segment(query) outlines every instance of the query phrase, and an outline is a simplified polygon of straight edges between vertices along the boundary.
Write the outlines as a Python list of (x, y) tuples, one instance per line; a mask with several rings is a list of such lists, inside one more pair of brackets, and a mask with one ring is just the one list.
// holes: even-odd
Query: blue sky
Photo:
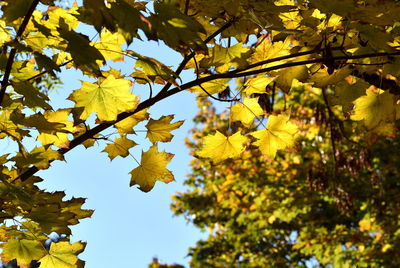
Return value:
[[(83, 220), (81, 224), (73, 228), (73, 241), (82, 240), (88, 243), (85, 252), (81, 254), (80, 258), (86, 261), (86, 268), (111, 267), (147, 267), (153, 257), (158, 257), (162, 262), (187, 264), (189, 258), (185, 258), (189, 246), (194, 246), (196, 241), (205, 236), (192, 226), (187, 224), (182, 217), (173, 217), (170, 208), (170, 196), (176, 192), (181, 192), (185, 190), (183, 183), (186, 174), (190, 172), (188, 150), (185, 146), (183, 139), (188, 136), (188, 131), (193, 125), (191, 120), (197, 111), (193, 94), (183, 92), (159, 103), (150, 109), (151, 117), (157, 119), (162, 115), (175, 114), (175, 120), (186, 120), (181, 128), (173, 132), (175, 137), (170, 144), (160, 144), (158, 148), (176, 154), (168, 167), (174, 173), (176, 181), (169, 184), (157, 183), (154, 189), (148, 193), (143, 193), (135, 187), (129, 187), (130, 177), (128, 173), (138, 165), (131, 157), (123, 158), (118, 157), (111, 162), (105, 153), (100, 152), (104, 148), (104, 144), (86, 150), (83, 146), (79, 146), (66, 155), (66, 162), (54, 162), (50, 169), (37, 173), (45, 180), (39, 186), (50, 191), (61, 190), (65, 191), (68, 197), (87, 197), (86, 207), (96, 211), (91, 219)], [(155, 57), (170, 66), (176, 66), (181, 59), (180, 55), (170, 50), (161, 44), (137, 41), (131, 45), (132, 49), (144, 55)], [(80, 87), (80, 80), (84, 79), (79, 72), (64, 69), (61, 78), (64, 83), (63, 87), (56, 92), (52, 92), (51, 98), (58, 106), (65, 105), (72, 107), (74, 103), (64, 100), (72, 91)], [(131, 149), (130, 153), (140, 160), (141, 150), (147, 151), (149, 143), (142, 140), (146, 133), (138, 132), (138, 137), (131, 137), (140, 145)], [(147, 87), (134, 86), (134, 93), (144, 96), (149, 96)], [(133, 67), (120, 65), (124, 73), (130, 73)], [(186, 79), (190, 79), (191, 75), (185, 74)], [(138, 126), (139, 130), (145, 128)]]

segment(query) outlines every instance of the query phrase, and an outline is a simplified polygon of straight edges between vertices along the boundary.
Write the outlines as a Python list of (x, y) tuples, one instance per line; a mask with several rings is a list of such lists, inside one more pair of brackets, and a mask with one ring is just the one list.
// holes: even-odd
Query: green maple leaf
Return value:
[(19, 240), (13, 239), (9, 239), (6, 243), (2, 245), (3, 252), (1, 253), (2, 259), (7, 261), (11, 260), (16, 259), (19, 265), (29, 265), (32, 260), (37, 260), (41, 258), (46, 252), (43, 246), (39, 241), (23, 239)]
[(103, 55), (99, 51), (99, 50), (92, 46), (89, 39), (86, 35), (81, 34), (68, 29), (67, 23), (61, 18), (60, 19), (59, 28), (57, 28), (58, 32), (60, 33), (61, 37), (68, 41), (66, 52), (69, 52), (77, 66), (81, 67), (84, 71), (88, 70), (98, 75), (102, 75), (99, 69), (99, 65), (97, 61), (105, 62)]
[(169, 153), (163, 152), (158, 152), (157, 145), (153, 145), (147, 152), (142, 152), (142, 156), (141, 161), (139, 166), (130, 172), (131, 176), (130, 186), (137, 184), (140, 186), (139, 190), (146, 192), (150, 191), (154, 186), (156, 181), (163, 181), (164, 183), (168, 183), (174, 181), (174, 177), (172, 173), (166, 167), (167, 165), (174, 155)]
[(103, 151), (108, 153), (108, 157), (112, 160), (116, 157), (118, 156), (125, 157), (129, 155), (129, 149), (137, 145), (135, 142), (129, 139), (125, 136), (118, 138), (115, 139), (113, 143), (108, 144)]
[(156, 120), (150, 119), (146, 126), (147, 130), (148, 130), (147, 133), (146, 137), (153, 143), (160, 141), (163, 142), (170, 142), (173, 137), (173, 136), (170, 132), (180, 127), (184, 122), (185, 121), (180, 121), (173, 123), (169, 123), (173, 120), (174, 116), (175, 115), (170, 115), (166, 116), (162, 116), (160, 119)]
[(49, 253), (39, 260), (41, 268), (77, 268), (78, 261), (77, 255), (83, 251), (85, 247), (85, 244), (80, 242), (76, 242), (72, 244), (63, 241), (56, 243), (52, 243), (50, 247)]
[(90, 83), (83, 81), (81, 89), (75, 90), (68, 98), (76, 103), (76, 107), (83, 107), (84, 109), (79, 118), (86, 120), (91, 114), (95, 112), (100, 120), (105, 121), (114, 121), (119, 113), (135, 109), (138, 103), (138, 97), (130, 93), (131, 81), (124, 79), (115, 79), (113, 75), (110, 75), (99, 84)]
[(12, 82), (12, 85), (16, 92), (22, 95), (24, 99), (24, 104), (31, 108), (43, 108), (46, 110), (51, 109), (51, 106), (47, 103), (49, 99), (45, 94), (41, 92), (29, 82)]
[(33, 1), (34, 0), (5, 0), (7, 1), (3, 1), (8, 4), (2, 8), (3, 13), (5, 18), (7, 22), (11, 22), (26, 15)]
[(31, 165), (35, 166), (39, 169), (46, 169), (50, 166), (50, 161), (55, 160), (64, 160), (63, 155), (59, 153), (59, 152), (50, 148), (40, 147), (35, 147), (33, 150), (28, 153), (21, 153), (19, 152), (11, 159), (16, 162), (17, 166), (22, 167), (27, 167)]
[(174, 49), (180, 50), (189, 47), (194, 49), (206, 51), (207, 49), (204, 43), (198, 33), (206, 33), (202, 25), (192, 17), (182, 13), (175, 5), (166, 2), (156, 1), (154, 4), (154, 9), (156, 13), (149, 17), (152, 30), (148, 34), (149, 39), (156, 39), (158, 38), (162, 40), (169, 46)]
[(347, 114), (353, 109), (354, 104), (353, 102), (358, 98), (364, 95), (366, 90), (369, 86), (369, 84), (359, 78), (355, 83), (350, 84), (346, 81), (342, 81), (336, 84), (334, 88), (335, 88), (335, 95), (330, 99), (332, 105), (341, 105), (344, 113)]

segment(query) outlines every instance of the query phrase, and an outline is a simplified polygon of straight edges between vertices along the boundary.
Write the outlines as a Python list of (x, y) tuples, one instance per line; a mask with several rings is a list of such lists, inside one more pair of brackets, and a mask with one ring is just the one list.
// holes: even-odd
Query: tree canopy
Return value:
[[(152, 146), (143, 149), (141, 156), (133, 156), (130, 186), (138, 185), (140, 190), (148, 192), (160, 181), (167, 183), (175, 179), (167, 166), (174, 154), (158, 150), (158, 143), (172, 141), (171, 131), (183, 124), (166, 110), (161, 118), (152, 118), (146, 109), (173, 95), (187, 90), (197, 94), (200, 108), (208, 114), (201, 121), (205, 127), (200, 143), (194, 142), (195, 155), (204, 166), (195, 166), (198, 176), (211, 179), (205, 184), (220, 193), (217, 203), (227, 202), (228, 217), (235, 217), (233, 224), (266, 224), (250, 220), (245, 212), (265, 209), (269, 224), (277, 226), (261, 245), (245, 236), (234, 256), (221, 255), (227, 263), (261, 261), (256, 255), (268, 254), (280, 265), (288, 262), (299, 263), (314, 255), (322, 264), (342, 261), (346, 264), (369, 262), (378, 265), (386, 263), (375, 251), (387, 254), (395, 252), (398, 209), (396, 201), (398, 169), (396, 154), (388, 155), (389, 149), (396, 150), (399, 127), (399, 23), (400, 3), (390, 0), (284, 0), (268, 1), (246, 0), (164, 0), (145, 2), (129, 0), (87, 0), (69, 5), (65, 1), (41, 0), (5, 0), (0, 3), (1, 80), (0, 85), (0, 138), (17, 148), (0, 156), (1, 240), (1, 260), (15, 262), (22, 267), (81, 267), (85, 264), (77, 256), (86, 246), (81, 242), (70, 243), (71, 226), (92, 215), (92, 210), (82, 209), (84, 198), (64, 199), (65, 192), (48, 192), (35, 185), (42, 180), (36, 174), (78, 146), (100, 146), (110, 159), (129, 156), (130, 147), (139, 146), (135, 141), (135, 126), (143, 121)], [(70, 89), (71, 105), (55, 109), (47, 93), (61, 83), (59, 74), (69, 68), (77, 69), (83, 76), (80, 89)], [(182, 54), (182, 62), (174, 69), (147, 55), (142, 55), (130, 48), (136, 40), (157, 41)], [(223, 115), (212, 113), (207, 99), (229, 103), (230, 107)], [(197, 221), (203, 226), (213, 226), (214, 217), (209, 208)], [(255, 247), (251, 258), (239, 251), (246, 243)], [(192, 70), (194, 78), (185, 82), (181, 75), (184, 70)], [(147, 97), (134, 90), (139, 84), (149, 88)], [(210, 251), (208, 257), (194, 252), (194, 260), (206, 258), (213, 264), (213, 255)], [(192, 179), (197, 192), (203, 192), (205, 186)], [(241, 182), (233, 192), (228, 185), (239, 178)], [(326, 217), (327, 225), (312, 221), (316, 217)], [(271, 204), (264, 204), (270, 194), (278, 195)], [(53, 232), (59, 234), (57, 241), (50, 241), (48, 235)], [(281, 237), (296, 234), (298, 243)], [(129, 68), (118, 68), (119, 61), (127, 63)], [(301, 232), (300, 227), (309, 228), (311, 232)], [(329, 259), (333, 251), (338, 257), (334, 260)], [(85, 32), (89, 27), (96, 35)], [(231, 195), (239, 201), (230, 202)], [(221, 244), (213, 249), (225, 249)], [(179, 213), (190, 213), (183, 208)]]

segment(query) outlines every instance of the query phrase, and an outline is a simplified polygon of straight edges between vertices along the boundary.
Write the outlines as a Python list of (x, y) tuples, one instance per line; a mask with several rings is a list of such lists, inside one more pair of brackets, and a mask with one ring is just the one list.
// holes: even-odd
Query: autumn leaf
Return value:
[(172, 173), (166, 167), (169, 162), (173, 157), (174, 155), (169, 153), (163, 152), (158, 152), (158, 148), (157, 145), (153, 145), (147, 152), (142, 152), (142, 156), (141, 161), (139, 166), (130, 172), (131, 176), (130, 186), (137, 184), (139, 185), (139, 189), (144, 192), (149, 192), (154, 186), (156, 181), (161, 181), (167, 183), (174, 181), (174, 177)]
[(128, 134), (135, 134), (135, 132), (133, 129), (134, 125), (135, 126), (140, 122), (148, 119), (149, 118), (149, 114), (147, 113), (147, 109), (144, 109), (120, 121), (113, 126), (117, 128), (119, 134), (121, 135)]
[(248, 140), (245, 136), (241, 135), (239, 131), (231, 136), (227, 137), (218, 131), (213, 135), (209, 135), (204, 138), (203, 145), (202, 149), (196, 154), (201, 157), (210, 158), (217, 163), (229, 158), (237, 157), (243, 152), (245, 148), (243, 144)]
[(354, 102), (355, 105), (353, 110), (353, 114), (351, 115), (351, 119), (357, 121), (364, 120), (365, 126), (369, 129), (376, 129), (374, 130), (380, 132), (383, 134), (391, 134), (393, 130), (388, 124), (393, 123), (396, 119), (396, 106), (395, 96), (387, 91), (377, 90), (374, 91), (372, 88), (366, 89), (366, 95), (357, 98)]
[(103, 151), (108, 153), (108, 157), (112, 160), (116, 157), (118, 156), (125, 157), (129, 155), (129, 149), (137, 145), (135, 142), (129, 139), (125, 136), (121, 136), (123, 137), (117, 138), (115, 139), (113, 143), (108, 144)]
[(95, 112), (100, 120), (105, 121), (114, 121), (119, 113), (135, 109), (138, 103), (138, 97), (130, 93), (131, 81), (124, 79), (115, 79), (113, 75), (110, 75), (99, 84), (95, 84), (83, 81), (81, 89), (75, 90), (69, 97), (69, 99), (75, 102), (77, 107), (83, 107), (84, 109), (80, 117), (82, 119), (87, 119), (91, 114)]
[(266, 93), (266, 88), (270, 83), (276, 79), (276, 77), (268, 77), (262, 76), (258, 76), (253, 78), (248, 79), (244, 85), (244, 89), (243, 92), (248, 96), (255, 93), (259, 93), (261, 94)]
[(84, 250), (85, 244), (78, 242), (71, 244), (67, 242), (62, 241), (57, 243), (51, 243), (49, 253), (39, 260), (40, 264), (41, 262), (40, 268), (78, 268), (77, 264), (79, 260), (76, 256)]
[(106, 60), (119, 61), (123, 61), (124, 55), (122, 51), (121, 46), (125, 43), (125, 39), (122, 35), (121, 33), (115, 32), (117, 33), (112, 33), (109, 31), (103, 31), (100, 35), (100, 40), (96, 42), (90, 43), (96, 48), (97, 48)]
[(258, 103), (258, 98), (245, 98), (243, 102), (243, 105), (242, 103), (238, 103), (236, 104), (231, 107), (232, 119), (234, 121), (241, 121), (245, 126), (249, 126), (251, 124), (255, 117), (264, 114), (264, 112), (260, 105)]
[(289, 116), (282, 114), (277, 116), (271, 115), (268, 119), (268, 123), (266, 129), (255, 131), (249, 134), (251, 135), (258, 139), (258, 140), (253, 143), (254, 145), (259, 147), (262, 153), (272, 158), (274, 158), (276, 154), (277, 150), (282, 149), (293, 146), (294, 140), (293, 136), (297, 131), (297, 126), (289, 121)]
[(3, 250), (1, 254), (3, 260), (9, 261), (16, 258), (19, 265), (28, 266), (32, 260), (37, 260), (43, 256), (46, 252), (44, 248), (39, 241), (23, 239), (19, 240), (11, 239), (1, 246)]
[(147, 133), (146, 137), (153, 143), (160, 141), (163, 142), (170, 142), (173, 137), (173, 136), (170, 132), (180, 127), (184, 122), (185, 121), (178, 121), (174, 123), (169, 123), (173, 120), (174, 116), (175, 115), (170, 115), (166, 116), (162, 116), (160, 119), (156, 120), (150, 119), (146, 126), (147, 130), (148, 130)]
[(38, 136), (38, 140), (40, 140), (43, 145), (53, 144), (59, 147), (68, 147), (68, 141), (69, 143), (68, 137), (69, 133), (73, 133), (77, 128), (73, 126), (72, 122), (68, 120), (68, 118), (71, 112), (71, 109), (61, 109), (55, 112), (51, 111), (47, 111), (44, 113), (44, 117), (48, 122), (53, 123), (60, 123), (65, 124), (63, 128), (56, 132), (51, 134), (43, 132)]

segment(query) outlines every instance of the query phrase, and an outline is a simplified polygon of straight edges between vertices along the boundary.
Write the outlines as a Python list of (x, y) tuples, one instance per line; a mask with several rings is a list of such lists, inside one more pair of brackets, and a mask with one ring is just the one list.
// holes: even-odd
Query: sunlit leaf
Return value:
[(156, 181), (161, 181), (167, 183), (174, 181), (174, 177), (172, 173), (166, 167), (174, 155), (169, 153), (163, 152), (159, 152), (157, 145), (153, 145), (147, 152), (142, 152), (142, 157), (139, 166), (130, 172), (131, 176), (130, 186), (137, 184), (139, 185), (139, 189), (144, 192), (149, 192), (154, 186)]
[(258, 98), (245, 98), (243, 102), (243, 105), (242, 103), (238, 103), (234, 105), (231, 107), (232, 119), (234, 121), (241, 121), (245, 126), (249, 126), (253, 121), (255, 117), (264, 114), (264, 112), (260, 105), (258, 103)]
[(239, 133), (241, 132), (237, 132), (231, 136), (226, 136), (218, 131), (213, 135), (209, 135), (204, 138), (203, 145), (202, 149), (196, 154), (201, 157), (210, 158), (217, 163), (222, 161), (228, 158), (238, 157), (245, 149), (244, 144), (248, 139), (244, 136)]
[(178, 121), (174, 123), (170, 123), (174, 119), (174, 115), (169, 115), (167, 116), (162, 116), (160, 119), (156, 120), (150, 119), (146, 126), (147, 130), (147, 134), (146, 136), (152, 143), (159, 142), (170, 142), (173, 137), (173, 136), (170, 132), (180, 127), (184, 122), (185, 121)]
[(61, 242), (51, 244), (49, 252), (42, 258), (38, 261), (41, 263), (40, 267), (47, 268), (77, 268), (78, 259), (76, 255), (83, 251), (85, 247), (85, 244), (78, 242), (71, 244), (69, 242), (65, 242), (61, 241)]
[(116, 157), (118, 156), (125, 157), (129, 155), (129, 149), (137, 145), (135, 142), (129, 139), (125, 136), (121, 136), (123, 137), (117, 138), (115, 139), (113, 143), (108, 144), (103, 151), (108, 153), (110, 160), (112, 160)]
[(3, 260), (9, 261), (15, 258), (20, 265), (29, 265), (32, 260), (37, 260), (41, 258), (46, 252), (43, 246), (39, 241), (35, 240), (31, 240), (23, 239), (19, 240), (13, 239), (9, 239), (6, 243), (2, 245), (3, 252), (1, 254)]
[(294, 142), (294, 135), (297, 131), (297, 126), (289, 121), (289, 116), (282, 114), (277, 116), (271, 115), (268, 119), (268, 123), (265, 129), (260, 130), (249, 133), (253, 136), (258, 140), (252, 144), (259, 147), (262, 153), (272, 158), (274, 158), (278, 150), (293, 146)]
[(132, 110), (138, 105), (138, 97), (130, 93), (131, 81), (124, 79), (115, 79), (113, 75), (111, 75), (98, 84), (95, 84), (83, 81), (81, 89), (76, 90), (70, 95), (69, 99), (73, 100), (76, 104), (76, 107), (83, 107), (84, 109), (80, 117), (82, 119), (87, 119), (91, 114), (95, 112), (100, 120), (109, 121), (114, 121), (119, 113)]

